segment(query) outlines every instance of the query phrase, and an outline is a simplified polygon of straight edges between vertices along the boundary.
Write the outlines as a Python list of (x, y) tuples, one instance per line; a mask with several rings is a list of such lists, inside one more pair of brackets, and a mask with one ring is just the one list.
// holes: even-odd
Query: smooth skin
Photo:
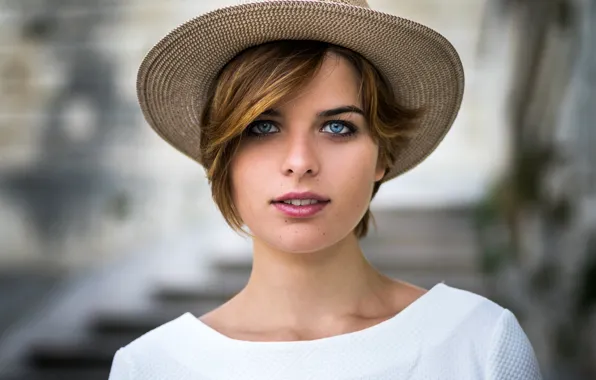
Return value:
[[(248, 284), (230, 301), (200, 318), (202, 322), (232, 339), (251, 341), (286, 341), (313, 340), (361, 330), (391, 318), (424, 294), (426, 290), (385, 276), (372, 267), (365, 258), (353, 231), (369, 206), (374, 183), (382, 179), (385, 169), (378, 164), (378, 147), (370, 136), (365, 117), (355, 109), (363, 109), (358, 92), (359, 79), (355, 70), (348, 61), (331, 53), (325, 60), (318, 74), (304, 89), (262, 115), (249, 126), (240, 148), (231, 163), (234, 200), (242, 219), (253, 235), (253, 265)], [(273, 199), (290, 192), (314, 192), (330, 199), (330, 203), (319, 213), (309, 218), (289, 218), (270, 203)]]

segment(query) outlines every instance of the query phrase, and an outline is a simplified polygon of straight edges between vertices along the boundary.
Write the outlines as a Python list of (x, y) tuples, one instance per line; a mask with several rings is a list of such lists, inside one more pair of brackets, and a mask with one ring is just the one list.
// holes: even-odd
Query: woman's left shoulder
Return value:
[(465, 290), (452, 287), (445, 285), (441, 285), (441, 289), (433, 299), (434, 303), (432, 307), (436, 312), (435, 316), (437, 323), (436, 336), (443, 334), (444, 342), (454, 342), (474, 348), (473, 352), (483, 352), (481, 362), (483, 362), (486, 373), (490, 379), (518, 379), (539, 380), (541, 376), (538, 363), (531, 343), (513, 312), (484, 296)]
[(429, 326), (436, 338), (443, 338), (448, 340), (456, 336), (463, 338), (467, 336), (476, 342), (483, 341), (487, 346), (498, 327), (515, 316), (507, 309), (483, 295), (466, 290), (439, 283), (428, 292), (426, 305), (424, 312), (426, 316), (425, 324)]
[(515, 315), (509, 309), (504, 309), (491, 332), (487, 361), (487, 371), (492, 379), (503, 379), (538, 380), (542, 379), (538, 361), (532, 345), (528, 337), (524, 331)]
[(434, 308), (435, 307), (450, 311), (444, 315), (455, 319), (471, 317), (481, 318), (486, 322), (491, 322), (496, 323), (506, 309), (500, 305), (485, 296), (471, 291), (458, 288), (443, 283), (439, 283), (428, 292), (435, 295), (432, 299)]

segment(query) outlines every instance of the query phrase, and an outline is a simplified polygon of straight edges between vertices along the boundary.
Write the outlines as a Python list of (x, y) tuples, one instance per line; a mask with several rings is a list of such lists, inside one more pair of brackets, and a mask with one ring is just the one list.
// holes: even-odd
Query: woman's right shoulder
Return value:
[(145, 351), (154, 347), (168, 347), (180, 341), (181, 338), (188, 337), (193, 317), (189, 312), (164, 323), (161, 325), (147, 332), (130, 342), (125, 346), (119, 349), (128, 352), (135, 352), (141, 350)]
[[(186, 313), (151, 330), (122, 347), (118, 349), (114, 356), (110, 372), (109, 380), (128, 380), (145, 379), (141, 373), (148, 364), (166, 363), (171, 362), (166, 358), (174, 358), (184, 350), (184, 343), (188, 341), (194, 316), (190, 313)], [(159, 365), (153, 371), (154, 376), (149, 377), (153, 380), (160, 380), (163, 378), (157, 375)], [(173, 370), (169, 367), (168, 371)]]

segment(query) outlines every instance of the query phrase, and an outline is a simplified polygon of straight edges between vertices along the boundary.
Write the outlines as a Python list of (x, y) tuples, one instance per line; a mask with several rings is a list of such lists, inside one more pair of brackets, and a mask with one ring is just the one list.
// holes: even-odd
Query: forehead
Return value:
[(360, 105), (360, 78), (356, 70), (350, 62), (344, 58), (334, 53), (331, 53), (326, 56), (319, 70), (315, 76), (305, 87), (289, 96), (278, 108), (284, 108), (290, 106), (304, 106), (313, 107), (318, 109), (331, 108), (344, 105)]

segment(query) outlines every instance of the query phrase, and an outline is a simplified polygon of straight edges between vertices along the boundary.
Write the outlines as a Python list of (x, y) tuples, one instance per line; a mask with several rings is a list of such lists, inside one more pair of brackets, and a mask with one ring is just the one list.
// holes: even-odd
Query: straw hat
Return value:
[(450, 43), (438, 33), (418, 23), (371, 9), (365, 0), (318, 0), (266, 1), (240, 1), (239, 5), (221, 8), (192, 19), (177, 27), (163, 38), (148, 52), (139, 69), (137, 80), (137, 94), (144, 117), (154, 130), (176, 149), (200, 163), (201, 159), (199, 150), (200, 118), (208, 96), (208, 90), (225, 64), (242, 51), (253, 46), (277, 40), (318, 40), (348, 48), (364, 56), (382, 73), (392, 86), (399, 102), (408, 107), (425, 107), (426, 113), (421, 121), (420, 132), (403, 151), (399, 152), (396, 161), (385, 177), (386, 181), (414, 167), (430, 155), (441, 141), (453, 123), (461, 103), (464, 86), (463, 70), (458, 54)]

